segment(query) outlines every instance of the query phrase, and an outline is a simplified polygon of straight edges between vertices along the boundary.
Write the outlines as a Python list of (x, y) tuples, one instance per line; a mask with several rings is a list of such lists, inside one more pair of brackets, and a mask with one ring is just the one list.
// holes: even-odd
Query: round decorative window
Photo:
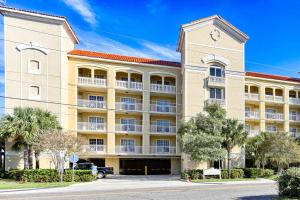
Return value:
[(219, 40), (220, 38), (220, 31), (216, 29), (215, 29), (213, 30), (212, 30), (210, 34), (212, 39), (215, 41)]

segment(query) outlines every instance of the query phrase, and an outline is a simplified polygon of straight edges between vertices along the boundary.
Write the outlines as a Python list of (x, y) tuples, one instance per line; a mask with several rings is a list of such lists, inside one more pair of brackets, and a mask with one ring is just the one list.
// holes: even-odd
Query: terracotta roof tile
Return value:
[(123, 61), (128, 62), (139, 63), (156, 65), (160, 65), (167, 66), (176, 67), (180, 68), (181, 67), (181, 63), (179, 62), (167, 61), (163, 60), (159, 60), (147, 58), (136, 57), (120, 55), (115, 54), (111, 54), (100, 52), (95, 52), (83, 50), (76, 50), (76, 49), (71, 51), (67, 54), (72, 55), (84, 56), (88, 57), (99, 58), (113, 60)]
[(256, 77), (261, 78), (271, 79), (285, 81), (295, 82), (300, 83), (300, 78), (296, 78), (284, 76), (275, 75), (267, 74), (260, 73), (254, 72), (246, 72), (246, 76)]

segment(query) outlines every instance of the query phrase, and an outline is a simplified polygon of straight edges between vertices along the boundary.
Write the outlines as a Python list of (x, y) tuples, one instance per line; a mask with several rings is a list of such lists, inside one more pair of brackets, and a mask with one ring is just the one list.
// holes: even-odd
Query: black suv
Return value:
[(90, 170), (97, 169), (97, 177), (100, 178), (105, 178), (107, 174), (112, 174), (114, 173), (113, 171), (113, 167), (97, 167), (94, 163), (88, 162), (84, 162), (86, 163), (79, 163), (73, 168), (76, 170)]

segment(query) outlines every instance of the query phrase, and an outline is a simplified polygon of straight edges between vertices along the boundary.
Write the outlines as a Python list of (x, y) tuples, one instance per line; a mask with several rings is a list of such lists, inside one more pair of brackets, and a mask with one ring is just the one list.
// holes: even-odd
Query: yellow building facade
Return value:
[[(115, 174), (176, 174), (185, 169), (214, 167), (214, 162), (197, 163), (190, 161), (189, 157), (181, 152), (178, 142), (177, 131), (182, 120), (188, 120), (203, 111), (205, 105), (216, 102), (226, 109), (228, 117), (237, 119), (244, 123), (250, 137), (262, 131), (279, 131), (290, 132), (296, 136), (300, 131), (300, 79), (245, 72), (244, 56), (245, 44), (249, 37), (219, 16), (213, 16), (182, 25), (180, 30), (177, 51), (181, 53), (181, 62), (174, 62), (74, 49), (78, 39), (66, 19), (62, 17), (2, 7), (0, 11), (4, 15), (5, 59), (5, 96), (14, 98), (6, 98), (5, 103), (6, 112), (11, 113), (13, 108), (19, 106), (40, 107), (51, 111), (56, 114), (64, 129), (74, 131), (82, 142), (82, 149), (79, 153), (81, 159), (93, 162), (99, 166), (114, 167)], [(11, 150), (11, 141), (7, 140), (5, 150), (6, 168), (22, 168), (23, 164), (22, 154)], [(237, 147), (233, 150), (235, 157), (234, 166), (244, 167), (244, 150)], [(47, 154), (41, 154), (40, 168), (54, 168)]]

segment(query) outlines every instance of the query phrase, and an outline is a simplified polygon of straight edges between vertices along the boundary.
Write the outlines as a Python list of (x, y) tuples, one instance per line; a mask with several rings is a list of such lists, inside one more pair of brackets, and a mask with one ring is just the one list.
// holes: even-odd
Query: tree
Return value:
[(181, 146), (182, 151), (190, 156), (192, 161), (200, 161), (217, 160), (221, 159), (225, 157), (225, 152), (222, 146), (223, 138), (221, 135), (222, 125), (225, 118), (226, 114), (225, 110), (216, 104), (212, 104), (204, 108), (205, 113), (201, 113), (196, 117), (191, 119), (187, 122), (182, 122), (178, 132), (179, 134), (179, 142)]
[(245, 144), (247, 136), (247, 134), (244, 130), (244, 125), (237, 120), (235, 119), (226, 119), (224, 124), (222, 127), (222, 136), (224, 137), (224, 141), (223, 144), (227, 152), (227, 161), (228, 177), (230, 177), (231, 163), (231, 154), (233, 147), (238, 146), (242, 146)]
[(0, 122), (0, 138), (6, 139), (8, 138), (12, 138), (14, 143), (12, 147), (17, 151), (24, 149), (24, 169), (33, 169), (33, 146), (37, 139), (38, 135), (42, 134), (44, 131), (59, 128), (59, 123), (56, 118), (52, 113), (37, 108), (33, 108), (27, 107), (23, 108), (17, 107), (19, 108), (15, 108), (13, 114), (7, 114), (3, 116)]
[(55, 168), (59, 170), (59, 163), (60, 159), (59, 154), (62, 150), (64, 153), (64, 161), (66, 161), (67, 157), (72, 153), (77, 152), (80, 150), (81, 144), (81, 138), (77, 138), (76, 136), (77, 135), (72, 132), (68, 132), (61, 130), (55, 130), (51, 131), (47, 131), (44, 133), (39, 135), (35, 144), (35, 148), (49, 153), (51, 157), (51, 161), (55, 164)]

